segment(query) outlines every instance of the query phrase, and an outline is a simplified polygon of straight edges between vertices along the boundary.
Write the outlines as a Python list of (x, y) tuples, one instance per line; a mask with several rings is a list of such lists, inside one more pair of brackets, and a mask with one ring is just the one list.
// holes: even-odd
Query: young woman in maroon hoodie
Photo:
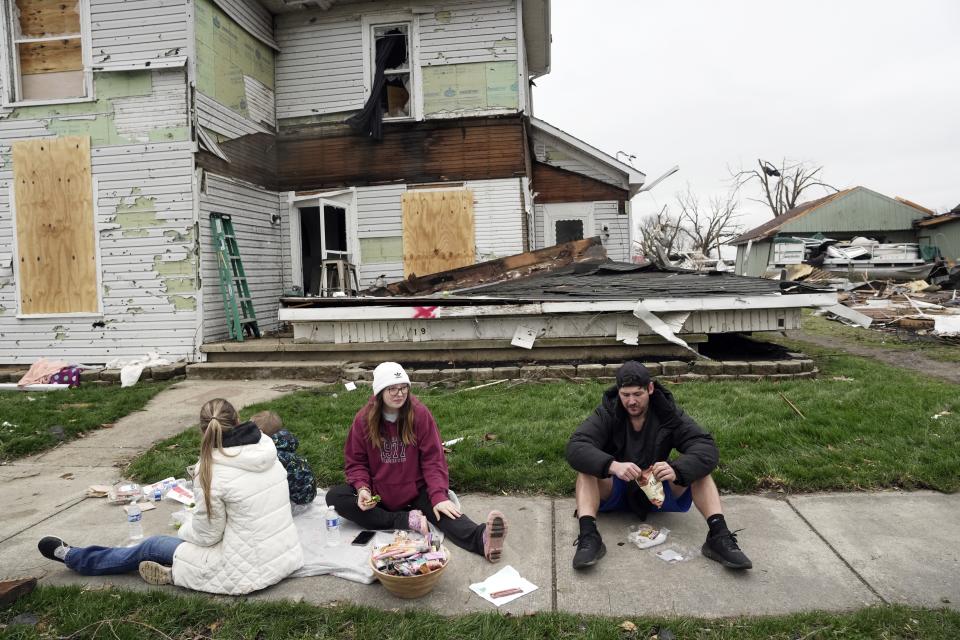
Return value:
[(356, 414), (345, 444), (345, 472), (347, 484), (332, 487), (326, 494), (326, 503), (335, 507), (339, 514), (366, 529), (408, 529), (425, 534), (428, 530), (428, 521), (436, 525), (450, 542), (462, 548), (482, 555), (491, 562), (499, 561), (507, 528), (504, 516), (498, 511), (490, 511), (485, 524), (477, 524), (464, 515), (448, 497), (449, 475), (438, 428), (431, 413), (410, 391), (410, 380), (400, 364), (385, 361), (374, 369), (373, 395), (368, 403)]

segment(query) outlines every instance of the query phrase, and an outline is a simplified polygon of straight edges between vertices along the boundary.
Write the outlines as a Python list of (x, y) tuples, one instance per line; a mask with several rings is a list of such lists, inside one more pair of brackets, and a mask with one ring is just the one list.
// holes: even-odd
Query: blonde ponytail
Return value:
[(200, 468), (199, 479), (209, 520), (212, 508), (210, 493), (213, 471), (213, 454), (214, 448), (223, 455), (227, 455), (222, 446), (223, 438), (223, 431), (231, 429), (239, 423), (239, 417), (234, 407), (224, 399), (219, 398), (207, 402), (201, 409), (200, 416), (200, 428), (202, 434), (200, 456)]

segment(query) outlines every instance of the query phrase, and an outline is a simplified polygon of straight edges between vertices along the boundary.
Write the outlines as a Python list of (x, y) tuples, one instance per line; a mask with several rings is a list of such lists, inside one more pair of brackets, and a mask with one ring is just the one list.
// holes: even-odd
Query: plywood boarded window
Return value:
[(21, 315), (99, 312), (93, 193), (91, 177), (90, 137), (76, 136), (14, 142), (12, 149), (18, 280)]
[(81, 19), (83, 0), (17, 0), (5, 4), (10, 12), (3, 17), (6, 21), (6, 32), (11, 34), (14, 76), (14, 99), (19, 101), (81, 98), (87, 96), (87, 84), (84, 69), (83, 43)]
[(451, 191), (408, 191), (402, 195), (403, 251), (404, 276), (409, 277), (412, 273), (421, 276), (476, 263), (473, 203), (473, 192), (469, 190)]

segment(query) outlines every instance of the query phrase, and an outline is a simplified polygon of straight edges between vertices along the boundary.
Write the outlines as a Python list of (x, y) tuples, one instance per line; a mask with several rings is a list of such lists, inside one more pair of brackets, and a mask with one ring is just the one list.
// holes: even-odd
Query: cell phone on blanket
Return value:
[(360, 546), (364, 546), (370, 542), (370, 540), (375, 536), (375, 531), (363, 530), (355, 537), (351, 543), (353, 545)]

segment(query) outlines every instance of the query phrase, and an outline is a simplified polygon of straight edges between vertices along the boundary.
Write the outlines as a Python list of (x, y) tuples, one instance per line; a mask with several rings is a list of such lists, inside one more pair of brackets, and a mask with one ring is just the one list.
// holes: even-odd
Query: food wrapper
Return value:
[(664, 488), (662, 482), (655, 477), (651, 467), (641, 472), (641, 477), (637, 482), (650, 502), (652, 504), (658, 508), (662, 506), (665, 498)]

